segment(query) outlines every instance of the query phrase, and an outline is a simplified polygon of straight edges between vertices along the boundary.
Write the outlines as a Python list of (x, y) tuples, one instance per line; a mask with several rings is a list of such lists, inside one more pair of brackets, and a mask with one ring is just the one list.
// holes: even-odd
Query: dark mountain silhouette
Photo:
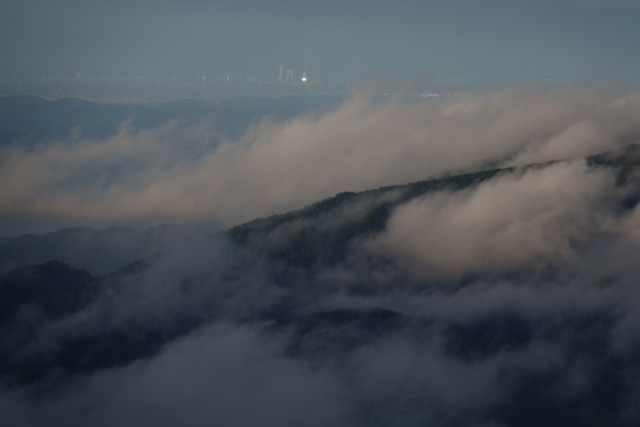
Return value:
[(66, 228), (39, 236), (27, 234), (14, 239), (0, 246), (0, 274), (21, 266), (33, 265), (47, 262), (53, 260), (57, 260), (67, 263), (75, 268), (85, 269), (93, 275), (103, 274), (117, 269), (138, 260), (162, 251), (168, 247), (181, 232), (177, 227), (169, 226), (158, 226), (144, 230), (138, 231), (125, 227), (115, 227), (99, 230), (83, 227)]
[(90, 281), (91, 276), (85, 269), (75, 269), (64, 263), (54, 260), (40, 265), (20, 267), (0, 277), (0, 320), (6, 319), (14, 314), (22, 305), (29, 304), (41, 305), (67, 292), (80, 284)]

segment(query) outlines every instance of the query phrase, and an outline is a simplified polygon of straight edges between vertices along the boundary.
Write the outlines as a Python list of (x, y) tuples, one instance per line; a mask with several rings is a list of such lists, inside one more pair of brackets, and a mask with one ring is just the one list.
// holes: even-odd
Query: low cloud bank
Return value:
[(610, 200), (616, 191), (614, 171), (608, 170), (593, 170), (582, 161), (560, 163), (542, 168), (526, 170), (498, 177), (469, 190), (431, 194), (402, 205), (395, 210), (387, 225), (386, 231), (367, 244), (371, 250), (389, 255), (409, 269), (419, 269), (425, 274), (458, 278), (466, 274), (504, 273), (558, 266), (565, 270), (581, 260), (574, 248), (590, 242), (597, 236), (610, 230), (618, 219)]
[(276, 212), (290, 210), (342, 191), (355, 191), (424, 179), (449, 171), (477, 168), (484, 164), (514, 165), (585, 156), (609, 149), (619, 144), (636, 141), (640, 132), (637, 118), (640, 113), (640, 99), (636, 94), (626, 95), (608, 87), (586, 91), (537, 93), (525, 90), (508, 91), (492, 95), (459, 95), (437, 101), (407, 102), (398, 96), (379, 100), (365, 92), (355, 92), (336, 109), (318, 117), (302, 116), (284, 123), (273, 123), (266, 119), (256, 124), (237, 140), (212, 145), (207, 142), (217, 139), (215, 123), (190, 124), (173, 121), (157, 129), (137, 130), (125, 123), (116, 136), (103, 140), (84, 140), (80, 135), (69, 141), (44, 141), (31, 150), (16, 145), (2, 148), (0, 155), (0, 215), (7, 216), (23, 215), (107, 221), (142, 219), (183, 221), (216, 220), (227, 226)]

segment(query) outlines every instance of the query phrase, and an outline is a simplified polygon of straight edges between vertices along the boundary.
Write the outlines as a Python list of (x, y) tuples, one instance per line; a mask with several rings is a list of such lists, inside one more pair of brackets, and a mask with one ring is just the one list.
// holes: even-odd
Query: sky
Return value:
[(77, 74), (101, 76), (259, 74), (282, 67), (308, 72), (309, 78), (356, 77), (369, 74), (405, 77), (432, 76), (491, 79), (535, 79), (625, 80), (640, 77), (640, 57), (638, 53), (640, 2), (633, 0), (482, 0), (402, 0), (397, 2), (350, 0), (207, 1), (141, 0), (62, 0), (54, 2), (39, 0), (3, 0), (0, 4), (0, 77), (49, 75), (72, 76)]

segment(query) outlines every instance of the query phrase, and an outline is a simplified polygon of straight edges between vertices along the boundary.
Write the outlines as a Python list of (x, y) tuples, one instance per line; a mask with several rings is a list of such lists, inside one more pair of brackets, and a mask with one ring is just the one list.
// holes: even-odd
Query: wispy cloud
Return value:
[(5, 215), (34, 215), (107, 220), (151, 218), (181, 221), (214, 220), (230, 225), (274, 212), (292, 209), (345, 190), (358, 190), (425, 179), (445, 172), (475, 168), (487, 161), (512, 165), (583, 156), (605, 150), (619, 143), (635, 141), (640, 131), (636, 118), (640, 109), (640, 99), (635, 95), (623, 95), (606, 88), (591, 91), (538, 93), (522, 90), (484, 96), (462, 95), (434, 102), (410, 103), (394, 98), (372, 102), (372, 96), (363, 92), (356, 93), (335, 110), (319, 117), (300, 117), (283, 124), (265, 120), (252, 127), (238, 140), (226, 140), (216, 146), (207, 146), (207, 136), (216, 136), (215, 124), (206, 122), (196, 125), (171, 122), (157, 129), (138, 131), (125, 124), (116, 136), (103, 140), (44, 141), (31, 150), (16, 145), (3, 148), (0, 164), (0, 214)]

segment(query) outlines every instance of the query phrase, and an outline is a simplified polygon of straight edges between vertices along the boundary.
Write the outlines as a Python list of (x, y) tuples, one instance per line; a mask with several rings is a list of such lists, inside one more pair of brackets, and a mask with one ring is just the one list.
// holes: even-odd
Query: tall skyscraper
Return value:
[(279, 74), (278, 79), (279, 81), (283, 81), (284, 79), (284, 68), (285, 67), (281, 66), (279, 68)]
[(292, 69), (288, 69), (287, 72), (287, 76), (286, 80), (289, 82), (293, 82), (294, 80), (294, 76), (293, 71)]

